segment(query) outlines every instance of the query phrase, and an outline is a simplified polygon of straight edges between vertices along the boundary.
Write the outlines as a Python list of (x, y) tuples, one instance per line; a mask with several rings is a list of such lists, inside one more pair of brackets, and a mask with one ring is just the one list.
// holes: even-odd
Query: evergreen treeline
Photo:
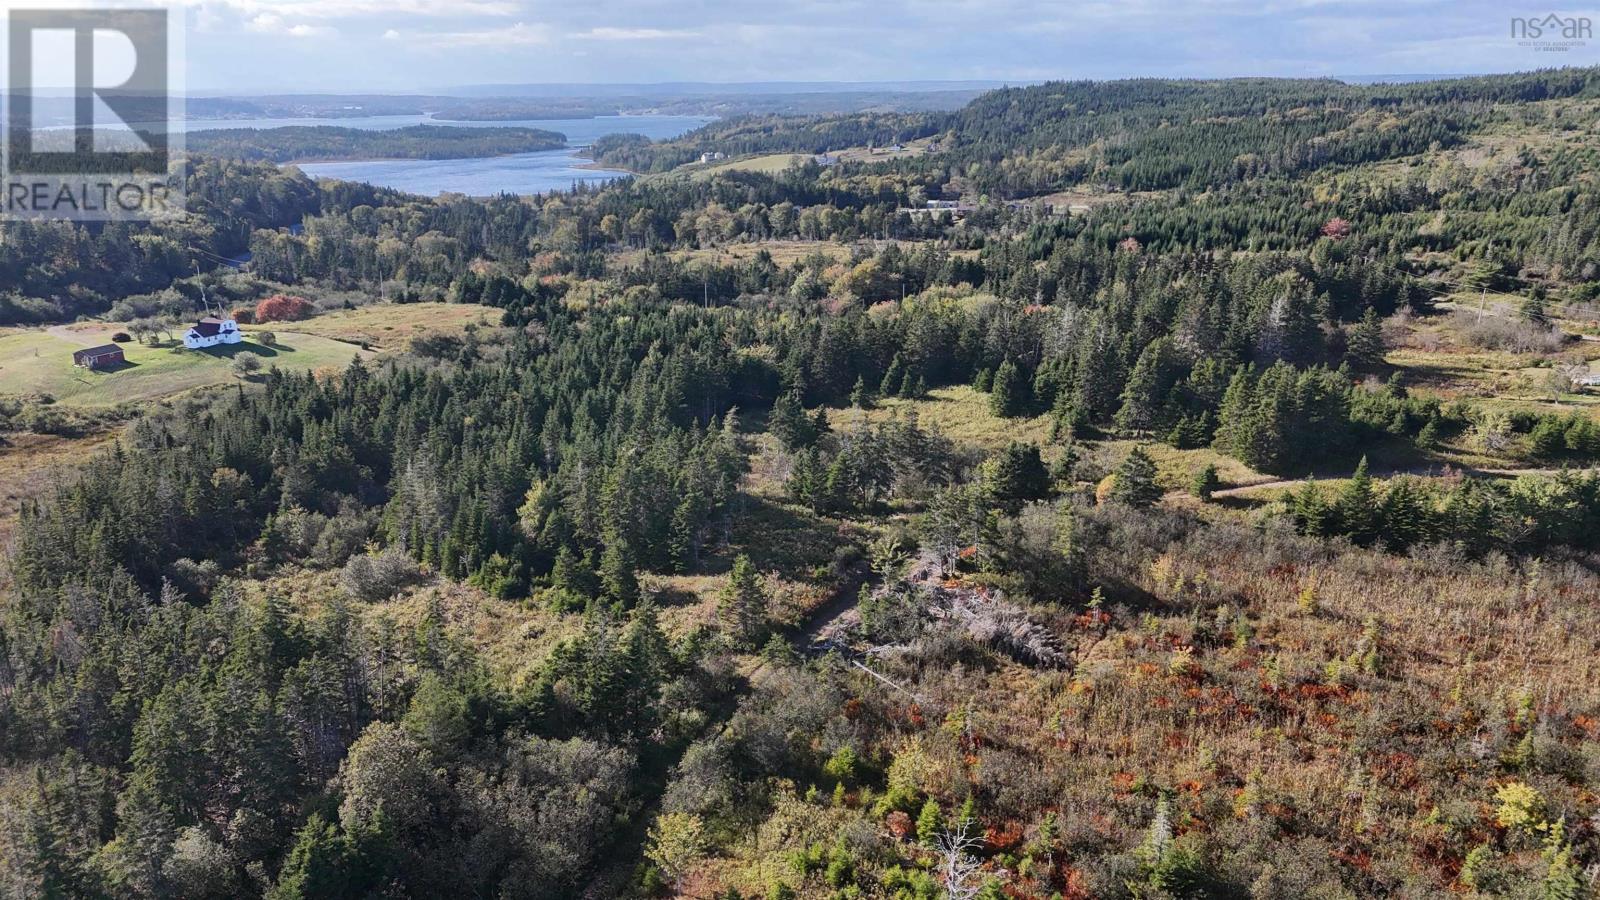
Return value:
[(505, 155), (555, 149), (566, 146), (565, 136), (555, 132), (523, 127), (474, 128), (433, 125), (418, 125), (389, 130), (319, 126), (290, 126), (261, 129), (224, 129), (192, 131), (186, 138), (187, 151), (231, 159), (283, 163), (295, 161), (351, 159), (448, 159)]
[[(1448, 146), (1483, 128), (1533, 125), (1559, 132), (1578, 127), (1558, 110), (1489, 104), (1590, 96), (1594, 70), (1559, 71), (1415, 85), (1354, 87), (1325, 81), (1133, 82), (1041, 86), (986, 95), (957, 117), (936, 153), (880, 165), (801, 166), (775, 175), (732, 171), (701, 179), (638, 180), (533, 200), (514, 198), (426, 200), (371, 186), (312, 182), (268, 167), (198, 158), (187, 161), (191, 216), (181, 222), (147, 226), (9, 222), (0, 252), (0, 322), (46, 321), (102, 312), (116, 300), (169, 288), (198, 292), (182, 278), (250, 252), (255, 273), (288, 284), (317, 281), (338, 289), (379, 288), (399, 299), (440, 297), (481, 258), (500, 264), (512, 275), (614, 276), (701, 282), (701, 296), (723, 301), (770, 286), (752, 280), (734, 264), (649, 262), (619, 264), (604, 252), (619, 247), (661, 250), (773, 239), (856, 241), (873, 237), (934, 241), (949, 249), (988, 247), (983, 259), (946, 273), (946, 283), (996, 284), (1001, 295), (1037, 294), (1048, 301), (1056, 287), (1048, 272), (1035, 283), (1029, 264), (1062, 252), (1099, 252), (1131, 243), (1153, 254), (1305, 249), (1334, 218), (1348, 224), (1347, 254), (1408, 272), (1416, 252), (1446, 254), (1499, 291), (1550, 283), (1583, 300), (1600, 293), (1599, 202), (1589, 180), (1597, 151), (1580, 143), (1518, 152), (1488, 172), (1461, 166), (1414, 167), (1376, 181), (1349, 167)], [(948, 214), (909, 216), (897, 211), (933, 196), (1028, 196), (1077, 185), (1172, 189), (1071, 217), (1042, 218), (1029, 209), (982, 203), (957, 223)], [(1313, 187), (1293, 177), (1307, 166), (1325, 168), (1330, 184)], [(399, 140), (391, 133), (352, 132), (353, 140)], [(1086, 142), (1106, 158), (1090, 160), (1074, 142)], [(905, 128), (912, 117), (887, 117), (889, 130)], [(874, 116), (841, 119), (870, 130)], [(1370, 265), (1361, 277), (1395, 278)], [(453, 131), (425, 125), (428, 136)]]
[[(548, 296), (507, 305), (522, 338), (495, 357), (469, 343), (448, 369), (374, 372), (356, 363), (333, 381), (272, 372), (263, 388), (139, 421), (127, 446), (98, 459), (48, 501), (24, 509), (11, 570), (16, 589), (0, 612), (1, 750), (10, 762), (5, 781), (12, 874), (28, 873), (43, 895), (308, 897), (376, 893), (568, 896), (636, 804), (638, 769), (671, 749), (656, 730), (680, 701), (661, 702), (667, 684), (694, 677), (639, 603), (637, 572), (694, 565), (706, 541), (725, 531), (743, 455), (734, 432), (732, 383), (745, 383), (711, 315), (680, 315), (656, 306), (577, 318)], [(340, 606), (311, 627), (290, 614), (281, 595), (251, 604), (222, 572), (273, 561), (339, 568), (351, 597), (383, 601), (421, 565), (509, 598), (539, 587), (553, 604), (591, 610), (585, 632), (553, 655), (520, 691), (490, 680), (470, 649), (447, 637), (437, 608), (413, 629), (369, 632)], [(715, 700), (718, 687), (675, 687), (686, 710)]]
[(1364, 459), (1351, 479), (1332, 493), (1309, 480), (1288, 499), (1290, 513), (1300, 533), (1321, 537), (1342, 536), (1361, 546), (1379, 546), (1394, 553), (1434, 544), (1454, 544), (1475, 557), (1496, 549), (1505, 552), (1540, 552), (1552, 546), (1590, 546), (1600, 521), (1600, 476), (1564, 473), (1554, 477), (1525, 476), (1506, 483), (1458, 477), (1440, 482), (1407, 477), (1393, 479), (1382, 489), (1374, 484)]
[(875, 146), (884, 147), (933, 134), (942, 120), (941, 114), (884, 114), (879, 113), (800, 117), (764, 115), (743, 115), (709, 124), (679, 138), (654, 143), (636, 134), (609, 135), (596, 140), (589, 149), (595, 161), (641, 173), (662, 173), (698, 159), (702, 152), (718, 151), (730, 156), (774, 152), (821, 153), (855, 147)]
[(200, 268), (215, 269), (218, 259), (233, 259), (247, 250), (256, 229), (287, 226), (319, 211), (321, 198), (315, 185), (302, 175), (267, 164), (193, 158), (184, 161), (189, 216), (159, 223), (77, 223), (62, 221), (6, 221), (0, 243), (0, 324), (65, 320), (101, 313), (122, 297), (164, 289)]

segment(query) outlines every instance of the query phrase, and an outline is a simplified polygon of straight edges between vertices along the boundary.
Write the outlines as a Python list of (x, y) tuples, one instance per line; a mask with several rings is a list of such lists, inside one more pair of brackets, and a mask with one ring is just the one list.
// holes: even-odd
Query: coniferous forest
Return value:
[[(1115, 898), (1596, 897), (1600, 866), (1600, 415), (1585, 384), (1600, 353), (1600, 69), (1563, 70), (1400, 85), (1268, 80), (1053, 83), (989, 92), (956, 112), (732, 117), (668, 142), (614, 135), (590, 149), (637, 177), (540, 197), (432, 197), (308, 177), (269, 162), (394, 140), (401, 155), (451, 152), (440, 132), (219, 133), (182, 160), (191, 216), (153, 225), (6, 222), (0, 248), (0, 340), (92, 317), (155, 347), (172, 322), (288, 296), (311, 317), (270, 329), (340, 337), (341, 322), (460, 307), (480, 314), (462, 327), (425, 327), (405, 341), (342, 336), (369, 353), (342, 367), (295, 368), (289, 351), (198, 389), (98, 405), (26, 390), (0, 392), (0, 538), (0, 894), (6, 897)], [(797, 153), (786, 168), (694, 166), (707, 150), (734, 158)], [(913, 151), (819, 162), (812, 155), (893, 144)], [(241, 316), (260, 348), (283, 339)]]

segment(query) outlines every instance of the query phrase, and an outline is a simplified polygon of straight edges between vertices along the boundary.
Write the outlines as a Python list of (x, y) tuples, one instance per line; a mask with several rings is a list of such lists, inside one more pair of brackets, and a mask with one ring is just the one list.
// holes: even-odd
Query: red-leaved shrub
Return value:
[(292, 295), (276, 294), (261, 300), (255, 309), (255, 319), (258, 324), (273, 321), (296, 321), (310, 317), (315, 311), (315, 305), (305, 298)]

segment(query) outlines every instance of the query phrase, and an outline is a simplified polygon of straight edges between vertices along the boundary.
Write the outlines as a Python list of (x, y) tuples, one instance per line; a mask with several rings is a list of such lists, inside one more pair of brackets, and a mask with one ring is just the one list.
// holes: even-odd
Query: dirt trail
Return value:
[(812, 611), (802, 626), (798, 645), (801, 652), (814, 652), (823, 651), (834, 643), (837, 637), (858, 621), (857, 609), (861, 588), (875, 578), (865, 564), (859, 564), (835, 590), (833, 596), (826, 602)]
[(97, 336), (86, 334), (68, 325), (55, 325), (45, 329), (47, 334), (84, 347), (97, 346), (105, 342)]

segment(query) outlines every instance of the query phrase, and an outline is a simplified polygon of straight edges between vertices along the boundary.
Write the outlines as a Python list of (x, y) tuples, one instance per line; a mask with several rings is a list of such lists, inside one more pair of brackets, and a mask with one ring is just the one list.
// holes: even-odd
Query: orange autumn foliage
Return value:
[(282, 294), (276, 294), (259, 301), (255, 311), (255, 319), (259, 324), (274, 321), (296, 321), (308, 318), (315, 312), (315, 305), (304, 297)]

